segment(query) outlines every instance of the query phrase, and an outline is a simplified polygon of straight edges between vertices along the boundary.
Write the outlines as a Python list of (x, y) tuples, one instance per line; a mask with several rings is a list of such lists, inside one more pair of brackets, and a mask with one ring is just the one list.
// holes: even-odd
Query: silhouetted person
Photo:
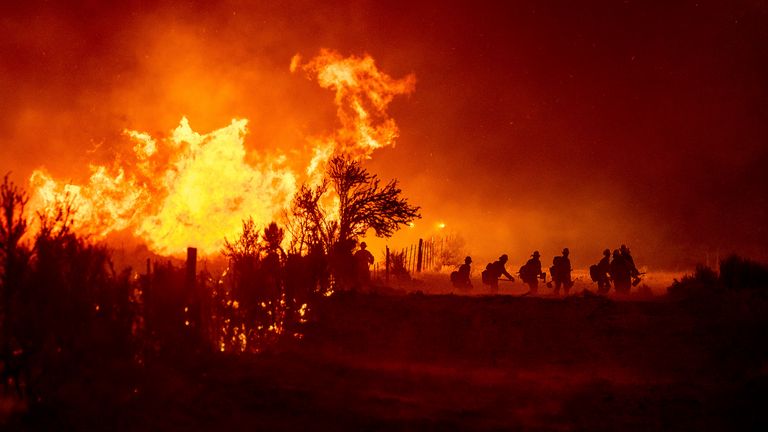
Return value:
[(470, 279), (471, 267), (472, 260), (470, 256), (465, 257), (464, 265), (463, 263), (456, 272), (451, 273), (451, 282), (455, 288), (470, 289), (472, 288), (472, 284)]
[(359, 287), (367, 287), (370, 283), (370, 273), (369, 266), (374, 263), (374, 256), (366, 249), (368, 245), (364, 242), (360, 242), (360, 249), (354, 254), (355, 272), (357, 283)]
[(489, 285), (492, 291), (494, 292), (498, 291), (498, 280), (503, 275), (507, 277), (510, 281), (514, 281), (514, 277), (507, 272), (505, 265), (508, 260), (508, 256), (504, 253), (498, 260), (487, 265), (485, 271), (483, 271), (483, 283)]
[(534, 251), (532, 256), (520, 270), (520, 279), (529, 286), (529, 291), (527, 294), (537, 295), (538, 291), (538, 280), (542, 275), (542, 268), (539, 251)]
[(557, 256), (553, 258), (553, 264), (550, 269), (552, 278), (555, 284), (554, 291), (554, 295), (559, 295), (561, 286), (563, 287), (565, 296), (569, 295), (569, 291), (573, 284), (571, 277), (571, 271), (572, 271), (568, 248), (564, 248), (561, 256)]
[(613, 281), (616, 292), (624, 294), (629, 292), (631, 288), (631, 280), (632, 264), (628, 262), (619, 250), (613, 250), (613, 258), (610, 264), (610, 274)]
[(348, 239), (338, 241), (334, 246), (331, 257), (331, 263), (335, 285), (335, 290), (348, 290), (353, 288), (355, 276), (355, 261), (352, 251), (355, 245), (355, 240)]
[(622, 244), (620, 248), (620, 252), (625, 261), (630, 269), (631, 278), (633, 279), (632, 286), (637, 285), (640, 281), (640, 273), (636, 266), (633, 258), (628, 247)]
[(605, 249), (603, 252), (603, 257), (596, 266), (598, 290), (598, 293), (603, 294), (607, 294), (610, 290), (611, 285), (610, 282), (610, 276), (609, 276), (611, 269), (610, 263), (610, 259), (611, 253), (609, 249)]
[(620, 247), (619, 251), (622, 257), (626, 263), (631, 272), (631, 276), (636, 276), (640, 274), (636, 267), (633, 257), (632, 257), (629, 249), (626, 245), (622, 244)]

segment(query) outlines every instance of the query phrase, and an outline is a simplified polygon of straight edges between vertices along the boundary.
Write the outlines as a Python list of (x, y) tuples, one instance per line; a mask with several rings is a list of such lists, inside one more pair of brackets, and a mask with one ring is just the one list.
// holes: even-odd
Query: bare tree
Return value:
[[(397, 185), (397, 181), (393, 180), (382, 186), (377, 176), (369, 173), (356, 161), (343, 156), (336, 156), (329, 161), (325, 178), (321, 184), (313, 188), (303, 184), (292, 201), (290, 210), (286, 216), (286, 227), (292, 236), (290, 251), (294, 253), (302, 253), (320, 244), (326, 252), (330, 253), (335, 245), (355, 239), (365, 234), (367, 230), (372, 229), (378, 237), (390, 237), (401, 225), (405, 225), (420, 217), (419, 207), (410, 205), (402, 195), (402, 191)], [(320, 203), (332, 187), (339, 200), (339, 217), (330, 217)]]
[(25, 207), (29, 199), (27, 193), (16, 186), (10, 179), (7, 173), (0, 188), (0, 203), (2, 214), (0, 221), (0, 252), (7, 266), (8, 260), (12, 260), (17, 246), (27, 230), (27, 220), (25, 214)]
[(365, 234), (366, 230), (373, 229), (376, 235), (380, 237), (390, 237), (401, 225), (405, 225), (420, 217), (419, 207), (410, 205), (405, 198), (401, 196), (402, 192), (397, 185), (397, 180), (392, 180), (382, 187), (377, 176), (369, 173), (358, 162), (342, 156), (336, 156), (329, 161), (328, 172), (328, 177), (339, 198), (338, 241), (354, 239)]
[(464, 257), (467, 255), (466, 250), (466, 243), (463, 237), (454, 233), (450, 233), (443, 237), (435, 239), (438, 241), (439, 245), (435, 259), (435, 270), (439, 270), (444, 266), (450, 266), (454, 267), (463, 263)]
[(239, 263), (248, 260), (257, 260), (259, 253), (259, 231), (256, 227), (255, 223), (250, 216), (249, 219), (242, 221), (242, 233), (232, 243), (225, 238), (222, 253), (224, 256), (234, 263)]
[(0, 299), (0, 338), (0, 357), (4, 363), (9, 360), (10, 341), (14, 330), (15, 321), (19, 320), (18, 301), (23, 277), (32, 251), (20, 243), (27, 230), (28, 226), (25, 208), (29, 198), (26, 192), (16, 186), (9, 178), (7, 173), (0, 188), (0, 240)]
[(263, 231), (262, 237), (264, 244), (262, 249), (269, 254), (279, 254), (280, 258), (284, 258), (285, 253), (282, 247), (282, 243), (284, 239), (285, 233), (283, 229), (278, 226), (276, 222), (271, 222)]
[(328, 252), (338, 226), (336, 221), (330, 221), (320, 203), (321, 199), (326, 195), (329, 185), (328, 180), (324, 179), (320, 184), (314, 187), (302, 185), (293, 198), (290, 209), (285, 216), (287, 231), (292, 235), (288, 250), (292, 253), (301, 254), (307, 253), (315, 247), (319, 247)]
[[(43, 241), (60, 241), (66, 237), (74, 234), (73, 230), (77, 209), (74, 201), (74, 197), (67, 193), (61, 198), (56, 200), (52, 205), (45, 209), (36, 212), (39, 224), (39, 230), (37, 234), (36, 242)], [(88, 236), (82, 236), (78, 235), (77, 237), (81, 237), (85, 240)]]
[(27, 219), (25, 213), (25, 207), (29, 199), (27, 194), (13, 183), (7, 173), (0, 188), (0, 244), (0, 302), (0, 360), (8, 368), (8, 362), (12, 360), (11, 351), (11, 341), (14, 334), (15, 326), (19, 319), (18, 297), (23, 276), (26, 269), (30, 254), (29, 250), (20, 243), (27, 230)]

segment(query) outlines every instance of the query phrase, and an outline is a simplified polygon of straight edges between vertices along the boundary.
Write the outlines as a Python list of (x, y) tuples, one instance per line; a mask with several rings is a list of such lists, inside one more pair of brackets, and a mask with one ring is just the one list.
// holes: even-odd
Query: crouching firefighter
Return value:
[(470, 256), (467, 256), (463, 264), (455, 271), (450, 274), (450, 279), (452, 284), (455, 288), (464, 289), (472, 289), (472, 284), (470, 279), (471, 267), (472, 260)]
[(506, 271), (505, 265), (508, 260), (508, 256), (504, 253), (497, 261), (488, 264), (485, 269), (481, 274), (483, 283), (490, 286), (491, 291), (495, 293), (498, 291), (498, 281), (502, 275), (506, 276), (510, 281), (514, 282), (514, 277)]

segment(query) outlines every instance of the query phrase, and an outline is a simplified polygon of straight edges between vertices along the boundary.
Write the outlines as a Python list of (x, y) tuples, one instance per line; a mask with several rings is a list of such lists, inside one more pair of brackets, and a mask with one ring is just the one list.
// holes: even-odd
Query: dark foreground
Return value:
[(84, 370), (81, 377), (72, 377), (66, 402), (38, 413), (7, 418), (6, 428), (24, 430), (583, 430), (768, 430), (768, 303), (764, 300), (732, 297), (674, 301), (621, 302), (597, 298), (545, 299), (502, 297), (346, 295), (333, 297), (318, 306), (303, 338), (265, 354), (242, 356), (200, 354), (149, 359), (139, 375), (123, 374), (119, 365), (105, 365), (102, 371)]

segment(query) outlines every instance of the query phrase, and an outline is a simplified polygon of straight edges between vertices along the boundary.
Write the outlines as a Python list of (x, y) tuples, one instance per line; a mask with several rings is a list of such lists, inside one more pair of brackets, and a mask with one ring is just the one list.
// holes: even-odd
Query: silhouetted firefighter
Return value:
[(590, 266), (590, 276), (592, 280), (598, 284), (598, 294), (607, 294), (610, 289), (610, 257), (611, 253), (609, 249), (605, 249), (603, 252), (603, 258), (596, 264)]
[(633, 265), (627, 261), (625, 257), (621, 254), (619, 250), (613, 250), (613, 258), (610, 264), (610, 275), (613, 280), (615, 289), (617, 293), (629, 293), (631, 286), (632, 271)]
[(361, 241), (359, 250), (355, 252), (354, 257), (356, 282), (358, 290), (359, 289), (367, 288), (370, 283), (370, 271), (369, 266), (374, 263), (374, 257), (367, 249), (367, 244)]
[(470, 278), (472, 258), (468, 255), (463, 262), (465, 263), (459, 266), (458, 270), (451, 273), (450, 278), (452, 284), (455, 288), (466, 289), (472, 289), (472, 284)]
[(630, 270), (630, 274), (632, 278), (632, 286), (635, 286), (640, 283), (640, 273), (635, 264), (633, 257), (632, 257), (629, 249), (626, 245), (622, 244), (620, 247), (620, 253)]
[(553, 264), (550, 268), (551, 275), (554, 282), (554, 294), (559, 295), (561, 286), (564, 288), (564, 295), (568, 296), (570, 288), (574, 285), (571, 279), (571, 271), (572, 271), (568, 248), (564, 248), (561, 256), (557, 256), (553, 258)]
[(330, 257), (331, 267), (333, 271), (335, 289), (339, 291), (346, 291), (354, 288), (355, 272), (355, 265), (353, 251), (356, 241), (352, 239), (338, 241), (334, 246)]
[(485, 270), (481, 274), (483, 283), (490, 286), (491, 290), (494, 292), (498, 291), (498, 281), (502, 275), (506, 276), (510, 281), (514, 281), (514, 277), (507, 272), (505, 265), (508, 260), (508, 256), (504, 253), (497, 261), (488, 264)]
[(538, 292), (538, 279), (546, 277), (542, 270), (540, 259), (540, 254), (538, 251), (534, 251), (531, 258), (520, 268), (519, 273), (521, 280), (529, 286), (529, 291), (525, 295), (536, 295)]

